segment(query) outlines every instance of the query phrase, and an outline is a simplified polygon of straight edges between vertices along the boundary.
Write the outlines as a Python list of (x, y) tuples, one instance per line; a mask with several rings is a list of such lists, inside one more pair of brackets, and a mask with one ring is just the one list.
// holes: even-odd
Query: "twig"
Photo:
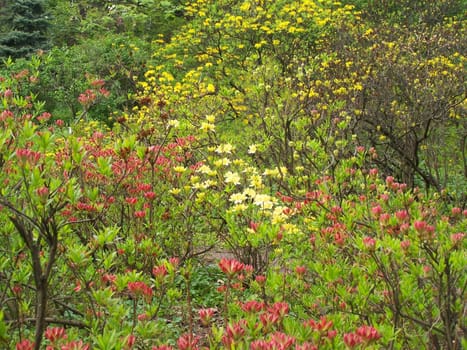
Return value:
[[(57, 324), (66, 326), (70, 326), (74, 327), (83, 328), (89, 329), (89, 325), (83, 322), (75, 320), (56, 319), (54, 318), (45, 318), (45, 322), (49, 324)], [(36, 322), (36, 318), (24, 318), (26, 319), (18, 320), (5, 320), (4, 322), (9, 324), (14, 323), (32, 323)]]

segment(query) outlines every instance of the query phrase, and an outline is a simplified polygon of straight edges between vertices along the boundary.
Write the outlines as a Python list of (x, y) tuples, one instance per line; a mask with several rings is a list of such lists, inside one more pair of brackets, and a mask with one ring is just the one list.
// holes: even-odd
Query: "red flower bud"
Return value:
[(240, 262), (235, 259), (230, 259), (222, 258), (219, 263), (219, 266), (222, 271), (223, 272), (230, 277), (232, 277), (240, 272), (244, 269), (244, 264)]

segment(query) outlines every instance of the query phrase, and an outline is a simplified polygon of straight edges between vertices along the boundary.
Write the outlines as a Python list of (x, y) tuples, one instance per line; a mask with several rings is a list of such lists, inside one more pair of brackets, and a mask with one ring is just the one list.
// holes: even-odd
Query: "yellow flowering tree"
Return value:
[[(260, 167), (283, 166), (291, 173), (295, 173), (297, 167), (312, 167), (317, 171), (328, 165), (312, 162), (308, 156), (315, 146), (314, 139), (324, 144), (327, 151), (339, 153), (334, 144), (336, 138), (346, 133), (349, 116), (345, 109), (348, 102), (362, 88), (355, 73), (334, 79), (328, 73), (329, 66), (340, 64), (333, 53), (328, 54), (324, 49), (329, 41), (342, 31), (340, 23), (358, 23), (358, 15), (351, 6), (329, 1), (240, 1), (234, 2), (194, 1), (187, 6), (186, 11), (194, 19), (167, 43), (160, 39), (153, 58), (159, 63), (147, 72), (145, 81), (140, 83), (142, 90), (140, 99), (150, 103), (137, 110), (140, 120), (151, 121), (155, 116), (160, 117), (160, 106), (164, 105), (163, 117), (180, 121), (182, 129), (192, 133), (202, 133), (210, 143), (216, 144), (234, 135), (239, 144), (239, 151), (250, 156)], [(345, 147), (345, 141), (337, 147)]]
[[(463, 73), (465, 62), (462, 37), (465, 30), (465, 23), (452, 16), (439, 23), (409, 28), (386, 20), (375, 24), (361, 19), (370, 17), (371, 12), (359, 13), (353, 6), (331, 1), (243, 1), (229, 2), (193, 1), (185, 9), (192, 19), (171, 41), (157, 40), (154, 58), (157, 64), (147, 72), (146, 80), (141, 83), (141, 99), (152, 98), (152, 105), (163, 106), (173, 114), (167, 117), (181, 121), (183, 129), (191, 133), (201, 131), (213, 145), (236, 137), (240, 150), (261, 167), (283, 166), (294, 176), (303, 168), (302, 181), (309, 182), (313, 175), (324, 170), (332, 175), (340, 159), (354, 152), (355, 142), (375, 147), (382, 155), (379, 165), (388, 173), (394, 173), (411, 187), (422, 185), (440, 191), (449, 187), (453, 191), (466, 181), (463, 167), (452, 167), (442, 159), (450, 158), (456, 164), (466, 164), (463, 156), (465, 125), (460, 116), (465, 112)], [(149, 105), (139, 110), (140, 120), (152, 119)], [(279, 181), (279, 186), (290, 192), (290, 183)], [(431, 145), (443, 149), (443, 156), (437, 156)]]

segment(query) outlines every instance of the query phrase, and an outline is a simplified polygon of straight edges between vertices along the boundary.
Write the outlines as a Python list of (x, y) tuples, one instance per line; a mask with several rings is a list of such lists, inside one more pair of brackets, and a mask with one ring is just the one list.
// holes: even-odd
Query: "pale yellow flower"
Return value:
[(254, 198), (254, 204), (263, 208), (264, 209), (272, 209), (274, 202), (272, 197), (266, 194), (257, 194)]
[(175, 128), (178, 128), (180, 124), (180, 122), (178, 120), (172, 119), (168, 121), (168, 126)]
[(248, 149), (248, 154), (255, 154), (257, 151), (257, 145), (255, 144), (251, 145), (250, 145)]
[(233, 172), (229, 171), (224, 175), (225, 181), (227, 183), (231, 183), (235, 185), (241, 184), (240, 183), (240, 177), (238, 173), (237, 172)]
[(209, 175), (213, 172), (216, 173), (215, 171), (211, 169), (208, 165), (203, 165), (197, 169), (197, 172), (200, 173), (204, 174)]
[(204, 122), (202, 122), (200, 128), (200, 130), (205, 131), (203, 132), (215, 131), (215, 125), (210, 123)]
[(207, 180), (202, 183), (202, 188), (206, 189), (215, 185), (216, 185), (216, 182), (212, 180)]
[(235, 193), (230, 196), (229, 201), (230, 201), (236, 204), (239, 204), (243, 202), (247, 199), (247, 196), (243, 193)]
[(232, 212), (242, 212), (248, 209), (248, 207), (247, 205), (242, 203), (243, 204), (238, 204), (233, 206), (229, 211)]
[(235, 147), (230, 144), (221, 144), (216, 148), (215, 152), (219, 154), (228, 153), (226, 154), (231, 154)]
[(251, 198), (254, 198), (256, 195), (256, 191), (254, 189), (250, 188), (245, 188), (247, 189), (244, 189), (243, 193), (247, 196)]
[(227, 166), (232, 162), (227, 158), (221, 158), (223, 159), (219, 159), (214, 162), (214, 164), (216, 167)]
[(279, 171), (278, 168), (273, 168), (275, 169), (266, 169), (263, 173), (264, 176), (272, 176), (276, 177), (275, 176), (279, 175)]
[(257, 189), (262, 188), (262, 179), (260, 175), (255, 174), (251, 176), (250, 176), (249, 180), (250, 184), (250, 186), (255, 188)]
[(272, 214), (272, 223), (275, 224), (281, 224), (285, 222), (286, 222), (287, 217), (288, 216), (284, 214), (284, 210), (288, 207), (282, 206), (277, 206), (279, 207), (275, 207)]

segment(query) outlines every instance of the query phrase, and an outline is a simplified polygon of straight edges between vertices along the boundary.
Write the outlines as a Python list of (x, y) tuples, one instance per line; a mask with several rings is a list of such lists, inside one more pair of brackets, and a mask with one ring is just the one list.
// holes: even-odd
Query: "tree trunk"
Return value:
[(46, 327), (45, 321), (47, 306), (47, 295), (48, 289), (46, 277), (42, 276), (40, 278), (40, 284), (36, 286), (37, 290), (36, 295), (36, 308), (35, 337), (34, 341), (35, 345), (34, 346), (34, 350), (40, 350), (41, 346), (42, 339), (45, 329), (45, 325)]

